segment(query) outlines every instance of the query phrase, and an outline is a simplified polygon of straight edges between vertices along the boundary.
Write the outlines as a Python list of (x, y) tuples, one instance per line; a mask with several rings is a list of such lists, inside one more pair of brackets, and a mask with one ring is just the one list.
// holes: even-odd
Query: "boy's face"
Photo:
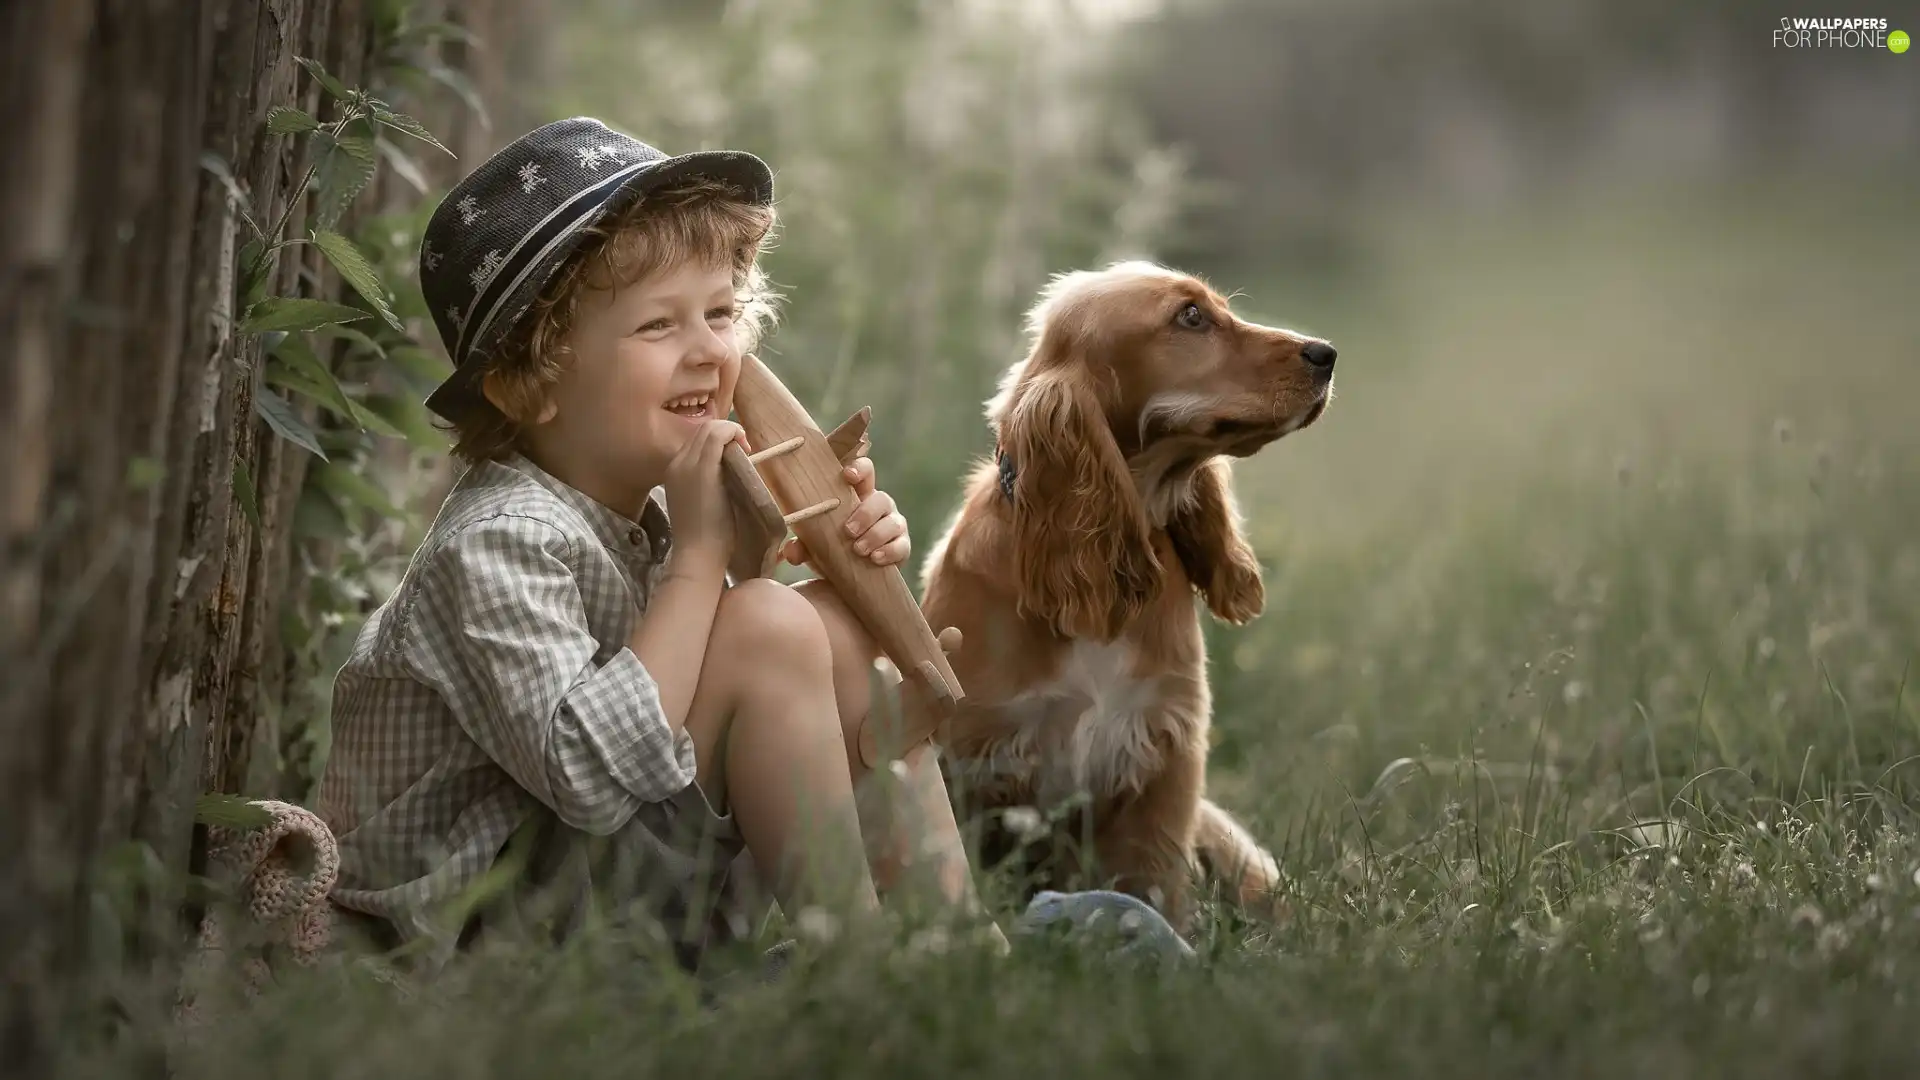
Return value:
[(591, 290), (580, 296), (561, 376), (549, 389), (548, 420), (530, 432), (547, 459), (575, 475), (560, 478), (602, 500), (633, 501), (635, 510), (653, 484), (661, 483), (671, 458), (704, 422), (728, 417), (741, 358), (735, 335), (736, 294), (729, 267), (684, 264), (614, 290)]

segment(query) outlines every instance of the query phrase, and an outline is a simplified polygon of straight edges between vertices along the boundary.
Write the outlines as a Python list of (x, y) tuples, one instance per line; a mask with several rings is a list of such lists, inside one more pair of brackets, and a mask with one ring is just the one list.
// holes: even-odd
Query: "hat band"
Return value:
[(462, 329), (454, 357), (456, 364), (461, 363), (469, 350), (483, 338), (487, 329), (497, 317), (506, 300), (514, 294), (532, 271), (543, 263), (552, 251), (580, 228), (591, 214), (607, 202), (620, 188), (623, 181), (634, 173), (657, 163), (657, 159), (631, 164), (566, 200), (521, 237), (506, 254), (500, 266), (475, 298), (471, 311), (482, 313), (479, 318)]

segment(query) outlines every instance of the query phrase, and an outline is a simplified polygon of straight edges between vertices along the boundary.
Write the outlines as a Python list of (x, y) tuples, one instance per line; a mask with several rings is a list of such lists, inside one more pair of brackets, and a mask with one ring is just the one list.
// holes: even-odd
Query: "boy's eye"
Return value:
[(706, 314), (709, 320), (725, 319), (730, 320), (737, 318), (741, 309), (737, 304), (713, 308)]
[(669, 325), (669, 320), (663, 318), (653, 320), (641, 325), (636, 332), (641, 333), (648, 333), (666, 329)]

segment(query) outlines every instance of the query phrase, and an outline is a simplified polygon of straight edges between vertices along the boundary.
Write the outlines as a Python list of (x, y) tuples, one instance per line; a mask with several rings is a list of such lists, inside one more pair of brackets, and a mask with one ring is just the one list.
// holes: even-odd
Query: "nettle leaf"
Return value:
[(444, 453), (448, 446), (448, 437), (433, 425), (431, 413), (417, 400), (396, 395), (371, 394), (366, 397), (365, 407), (390, 422), (409, 443), (424, 450)]
[(434, 136), (415, 118), (381, 108), (376, 108), (373, 113), (374, 119), (382, 125), (425, 142), (452, 157), (458, 157)]
[(470, 47), (478, 47), (478, 38), (465, 27), (446, 21), (432, 21), (413, 25), (399, 36), (400, 42), (430, 45), (445, 40), (454, 40)]
[(276, 106), (268, 110), (266, 121), (266, 129), (270, 134), (279, 135), (297, 134), (315, 130), (320, 127), (320, 121), (303, 110), (286, 106)]
[(334, 540), (348, 540), (354, 535), (354, 530), (333, 498), (316, 487), (310, 485), (303, 488), (296, 504), (293, 523), (295, 534), (307, 538)]
[(335, 98), (344, 102), (352, 99), (354, 95), (345, 85), (329, 73), (318, 60), (305, 57), (296, 57), (296, 61), (309, 72), (312, 77)]
[(352, 424), (359, 431), (394, 438), (410, 438), (409, 434), (386, 417), (350, 395), (310, 350), (302, 346), (274, 355), (283, 363), (272, 368), (266, 375), (270, 384), (305, 397)]
[(232, 479), (235, 494), (246, 518), (256, 532), (262, 529), (257, 494), (248, 464), (243, 459), (235, 458)]
[(377, 153), (372, 135), (338, 135), (322, 130), (314, 132), (314, 144), (320, 156), (312, 184), (315, 195), (315, 220), (321, 228), (331, 228), (370, 182), (376, 169)]
[(201, 795), (196, 799), (195, 821), (206, 825), (236, 829), (264, 828), (272, 824), (273, 819), (270, 812), (253, 800), (237, 795), (210, 793)]
[(315, 479), (320, 488), (339, 499), (385, 517), (399, 516), (400, 511), (374, 483), (356, 470), (338, 463), (332, 463), (317, 470)]
[(404, 326), (392, 310), (388, 293), (372, 264), (360, 250), (344, 235), (326, 229), (315, 229), (311, 238), (343, 278), (364, 298), (375, 307), (385, 321), (395, 330), (404, 332)]
[(426, 195), (430, 190), (430, 184), (419, 163), (388, 138), (382, 136), (376, 138), (376, 148), (398, 175), (421, 195)]
[(289, 370), (301, 376), (301, 383), (297, 388), (344, 418), (353, 419), (353, 403), (325, 363), (314, 351), (304, 337), (289, 335), (272, 353), (273, 358), (285, 364)]
[(237, 274), (236, 290), (238, 295), (240, 310), (246, 311), (264, 299), (269, 267), (268, 261), (265, 257), (267, 247), (261, 239), (255, 238), (242, 247), (236, 256)]
[(439, 355), (421, 346), (410, 344), (396, 347), (388, 351), (389, 358), (403, 378), (416, 388), (429, 392), (450, 377), (454, 370), (451, 364)]
[(491, 122), (482, 97), (472, 82), (459, 70), (440, 64), (432, 64), (424, 69), (425, 75), (454, 91), (473, 113), (483, 130), (491, 131)]
[(302, 297), (269, 296), (250, 307), (237, 332), (244, 335), (276, 331), (295, 332), (313, 330), (323, 326), (369, 318), (369, 313), (361, 309), (328, 301)]
[(291, 403), (264, 385), (254, 395), (254, 411), (281, 437), (306, 449), (324, 461), (330, 460), (322, 448), (315, 434), (298, 414)]
[(379, 342), (364, 332), (352, 327), (336, 324), (317, 329), (315, 333), (324, 337), (337, 337), (367, 350), (375, 355), (384, 359), (388, 352)]
[(353, 418), (363, 429), (385, 437), (396, 438), (408, 438), (407, 433), (393, 423), (385, 416), (357, 400), (353, 400), (351, 404), (353, 412)]

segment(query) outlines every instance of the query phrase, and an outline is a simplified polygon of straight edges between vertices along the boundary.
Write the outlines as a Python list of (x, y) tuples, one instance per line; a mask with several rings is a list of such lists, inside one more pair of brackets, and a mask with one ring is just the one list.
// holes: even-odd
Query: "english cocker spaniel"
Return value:
[[(933, 627), (958, 626), (966, 644), (952, 659), (968, 701), (937, 735), (962, 814), (989, 819), (988, 858), (1016, 851), (1044, 885), (1103, 882), (1152, 903), (1180, 927), (1190, 926), (1196, 871), (1211, 872), (1240, 904), (1264, 911), (1281, 878), (1275, 860), (1232, 816), (1204, 796), (1212, 697), (1195, 593), (1216, 617), (1238, 626), (1260, 614), (1265, 600), (1260, 568), (1240, 529), (1229, 462), (1316, 422), (1330, 403), (1336, 350), (1328, 342), (1237, 318), (1224, 298), (1195, 277), (1142, 261), (1053, 278), (1028, 315), (1029, 352), (1007, 370), (987, 409), (998, 451), (968, 476), (961, 506), (929, 552), (922, 578), (922, 607)], [(1078, 799), (1062, 825), (1034, 830), (1039, 815)], [(1024, 827), (1033, 843), (1008, 844)]]

